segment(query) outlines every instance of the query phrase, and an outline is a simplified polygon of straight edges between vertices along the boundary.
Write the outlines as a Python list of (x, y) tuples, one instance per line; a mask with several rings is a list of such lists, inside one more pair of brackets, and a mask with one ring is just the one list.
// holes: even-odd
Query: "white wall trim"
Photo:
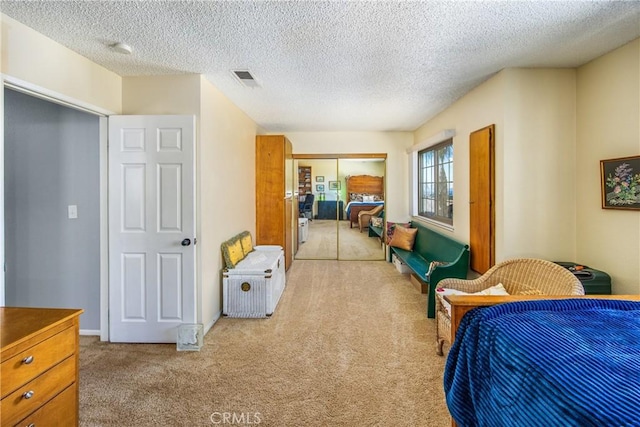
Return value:
[(6, 268), (5, 249), (5, 232), (4, 203), (5, 199), (4, 192), (5, 188), (4, 179), (5, 174), (4, 169), (4, 107), (4, 89), (0, 95), (0, 102), (2, 102), (2, 113), (0, 119), (0, 176), (2, 185), (0, 185), (0, 306), (5, 307), (5, 272)]
[(412, 221), (420, 222), (424, 224), (428, 224), (428, 225), (452, 232), (455, 230), (453, 225), (451, 225), (437, 221), (431, 220), (431, 219), (415, 215), (412, 217)]
[(81, 329), (79, 331), (79, 335), (86, 336), (97, 336), (101, 335), (101, 331), (99, 330)]
[[(410, 208), (410, 212), (413, 219), (431, 225), (450, 231), (454, 230), (453, 226), (419, 216), (418, 211), (418, 204), (419, 204), (417, 187), (418, 179), (418, 153), (420, 151), (453, 138), (456, 134), (455, 129), (446, 129), (441, 132), (426, 139), (419, 143), (412, 146), (407, 149), (409, 160), (409, 186), (410, 192), (409, 196)], [(454, 151), (455, 154), (455, 146)]]
[(419, 151), (434, 145), (452, 138), (456, 135), (455, 129), (446, 129), (441, 132), (426, 139), (406, 149), (408, 154)]
[(109, 341), (109, 259), (108, 255), (109, 251), (109, 240), (108, 225), (109, 221), (108, 210), (108, 121), (106, 117), (100, 117), (99, 121), (100, 137), (99, 147), (100, 175), (100, 277), (100, 341)]
[(34, 84), (2, 73), (2, 79), (4, 83), (4, 87), (8, 88), (42, 99), (71, 108), (92, 114), (102, 116), (106, 116), (116, 114), (114, 111), (108, 110), (85, 102)]

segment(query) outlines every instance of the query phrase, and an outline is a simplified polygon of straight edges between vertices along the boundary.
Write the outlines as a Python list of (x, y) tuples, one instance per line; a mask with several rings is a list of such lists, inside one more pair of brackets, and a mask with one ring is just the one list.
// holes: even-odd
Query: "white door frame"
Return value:
[[(8, 88), (48, 101), (98, 116), (99, 120), (100, 186), (100, 332), (100, 339), (107, 342), (109, 335), (108, 324), (108, 266), (109, 262), (108, 255), (108, 156), (107, 140), (108, 136), (107, 116), (117, 113), (45, 88), (2, 73), (1, 77), (3, 85), (1, 89)], [(4, 241), (4, 141), (4, 113), (0, 119), (0, 174), (2, 178), (0, 189), (0, 258), (3, 267), (5, 262)], [(4, 267), (0, 268), (0, 306), (5, 306), (5, 278)], [(84, 331), (89, 335), (96, 331)], [(3, 95), (0, 99), (4, 103)], [(4, 104), (1, 112), (4, 112)]]

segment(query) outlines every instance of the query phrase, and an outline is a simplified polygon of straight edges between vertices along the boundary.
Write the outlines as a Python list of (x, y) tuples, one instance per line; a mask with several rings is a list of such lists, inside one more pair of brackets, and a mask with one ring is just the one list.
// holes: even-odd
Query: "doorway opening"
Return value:
[(101, 327), (102, 231), (101, 206), (101, 116), (61, 105), (4, 87), (4, 193), (5, 297), (5, 305), (29, 307), (75, 307), (84, 309), (80, 327), (84, 334), (99, 334)]

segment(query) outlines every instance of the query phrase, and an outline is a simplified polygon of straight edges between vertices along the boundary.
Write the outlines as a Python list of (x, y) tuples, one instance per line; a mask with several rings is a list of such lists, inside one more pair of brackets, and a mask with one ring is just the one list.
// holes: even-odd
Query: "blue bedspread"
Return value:
[(527, 426), (640, 426), (640, 302), (587, 299), (570, 299), (566, 300), (543, 300), (513, 303), (472, 310), (463, 318), (447, 360), (444, 381), (447, 404), (453, 417), (460, 426)]

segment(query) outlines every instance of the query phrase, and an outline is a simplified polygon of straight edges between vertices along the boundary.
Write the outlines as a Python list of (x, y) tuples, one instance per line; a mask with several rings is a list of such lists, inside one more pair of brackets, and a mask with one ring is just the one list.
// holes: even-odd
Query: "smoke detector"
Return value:
[(111, 45), (110, 44), (110, 48), (116, 52), (124, 54), (131, 54), (132, 52), (132, 48), (128, 45), (124, 43), (118, 42)]

